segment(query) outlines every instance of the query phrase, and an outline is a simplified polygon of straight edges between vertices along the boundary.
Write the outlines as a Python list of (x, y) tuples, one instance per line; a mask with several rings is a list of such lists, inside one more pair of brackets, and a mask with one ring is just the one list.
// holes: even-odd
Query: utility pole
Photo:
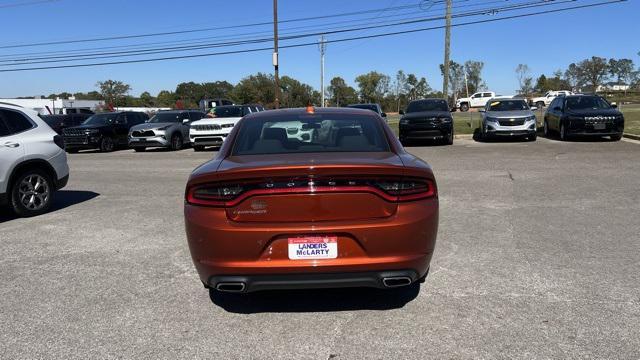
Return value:
[(450, 52), (451, 21), (451, 16), (452, 0), (446, 0), (446, 17), (445, 40), (444, 58), (443, 85), (443, 93), (448, 103), (449, 74)]
[(321, 67), (321, 73), (320, 71), (321, 77), (320, 87), (321, 97), (321, 107), (325, 107), (325, 100), (324, 79), (324, 75), (325, 65), (324, 60), (326, 48), (326, 44), (324, 35), (322, 35), (319, 42), (319, 47), (321, 58), (320, 57)]
[(280, 96), (279, 73), (278, 45), (278, 21), (277, 4), (277, 0), (273, 0), (273, 14), (274, 36), (274, 48), (272, 60), (273, 61), (275, 76), (275, 102), (274, 104), (276, 109), (279, 109), (280, 105)]

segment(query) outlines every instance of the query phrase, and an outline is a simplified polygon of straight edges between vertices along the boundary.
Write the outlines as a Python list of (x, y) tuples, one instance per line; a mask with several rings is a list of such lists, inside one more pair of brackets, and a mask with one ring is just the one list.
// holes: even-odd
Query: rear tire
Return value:
[(548, 138), (549, 136), (549, 129), (547, 120), (544, 120), (543, 127), (543, 132), (544, 136)]
[(622, 137), (621, 135), (611, 135), (610, 137), (611, 141), (620, 141)]
[(67, 153), (78, 153), (79, 149), (77, 148), (69, 148), (65, 149)]
[(49, 175), (44, 171), (37, 169), (32, 169), (21, 173), (15, 179), (11, 185), (11, 197), (10, 202), (13, 212), (20, 217), (28, 217), (35, 216), (48, 212), (52, 203), (54, 188), (54, 184)]
[(203, 150), (205, 150), (205, 146), (199, 145), (194, 145), (193, 148), (195, 152), (205, 151)]
[(469, 105), (466, 103), (464, 103), (460, 105), (460, 110), (463, 112), (465, 112), (469, 110)]
[(543, 109), (545, 107), (545, 103), (541, 101), (540, 101), (536, 103), (536, 107), (539, 109)]
[(101, 139), (100, 144), (100, 151), (103, 152), (111, 152), (114, 150), (115, 146), (113, 139), (105, 136)]
[(183, 146), (183, 142), (181, 136), (178, 134), (176, 134), (171, 137), (171, 150), (174, 151), (181, 150)]
[(537, 139), (537, 134), (535, 134), (527, 136), (527, 140), (531, 142), (535, 142)]
[(448, 145), (453, 145), (454, 138), (454, 134), (452, 130), (451, 133), (443, 140), (443, 144)]
[(565, 125), (563, 124), (561, 124), (560, 131), (560, 139), (563, 141), (568, 141), (568, 136)]
[(144, 147), (135, 147), (134, 150), (136, 152), (145, 152), (146, 150), (146, 148)]

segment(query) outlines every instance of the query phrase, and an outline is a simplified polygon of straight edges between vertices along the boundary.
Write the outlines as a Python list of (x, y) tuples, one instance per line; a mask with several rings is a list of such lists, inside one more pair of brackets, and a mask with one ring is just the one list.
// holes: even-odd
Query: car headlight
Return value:
[(164, 131), (168, 129), (171, 125), (168, 125), (166, 126), (154, 129), (156, 131)]
[(440, 121), (446, 123), (448, 123), (452, 121), (452, 118), (446, 117), (443, 117), (439, 118)]
[(498, 119), (497, 118), (487, 117), (484, 119), (488, 122), (498, 122)]
[(409, 120), (407, 119), (403, 119), (405, 118), (401, 119), (400, 120), (399, 124), (402, 125), (407, 125), (409, 124)]
[(97, 129), (88, 129), (84, 132), (86, 132), (86, 134), (95, 134), (99, 132), (99, 130)]
[(527, 117), (526, 120), (527, 121), (536, 121), (536, 117), (534, 116), (529, 116), (531, 117)]

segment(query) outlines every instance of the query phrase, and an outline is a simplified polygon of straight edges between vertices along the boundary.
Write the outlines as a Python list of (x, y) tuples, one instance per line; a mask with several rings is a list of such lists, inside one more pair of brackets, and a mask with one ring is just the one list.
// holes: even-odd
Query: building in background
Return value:
[(10, 98), (4, 99), (0, 99), (0, 102), (12, 104), (27, 108), (33, 109), (42, 115), (57, 114), (80, 113), (92, 113), (101, 108), (104, 107), (104, 101), (98, 100), (77, 100), (73, 97), (66, 99), (62, 99), (58, 98), (54, 99), (39, 98), (27, 99), (16, 99)]

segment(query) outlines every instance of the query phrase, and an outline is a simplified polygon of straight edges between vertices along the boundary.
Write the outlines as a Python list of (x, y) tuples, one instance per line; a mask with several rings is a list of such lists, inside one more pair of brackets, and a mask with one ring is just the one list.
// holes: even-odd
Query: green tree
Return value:
[(130, 85), (127, 84), (120, 81), (109, 80), (97, 82), (97, 86), (104, 100), (109, 104), (116, 106), (118, 105), (118, 99), (122, 99), (131, 89)]
[(240, 103), (259, 103), (269, 107), (274, 107), (275, 93), (274, 89), (275, 83), (273, 75), (259, 72), (255, 75), (251, 75), (244, 78), (234, 87), (233, 94), (233, 98)]
[(599, 86), (606, 80), (609, 73), (609, 66), (606, 58), (603, 58), (594, 56), (590, 59), (586, 59), (579, 62), (575, 66), (577, 81), (580, 86), (585, 86), (589, 89), (595, 92), (597, 91)]
[(154, 106), (155, 104), (155, 100), (149, 92), (146, 91), (142, 93), (141, 94), (139, 98), (139, 99), (142, 106), (147, 107)]
[(484, 63), (480, 61), (475, 61), (469, 60), (464, 63), (464, 70), (467, 75), (467, 79), (470, 93), (473, 93), (487, 89), (482, 77), (482, 72), (484, 65)]
[(532, 77), (529, 76), (530, 70), (527, 64), (519, 64), (515, 70), (517, 78), (519, 83), (519, 93), (523, 95), (527, 96), (531, 93), (533, 89), (532, 82)]
[(161, 90), (156, 97), (157, 105), (157, 106), (164, 107), (174, 107), (176, 103), (177, 99), (177, 97), (175, 93), (170, 91), (165, 90)]
[[(463, 91), (466, 97), (465, 72), (464, 65), (455, 62), (451, 60), (449, 64), (449, 86), (454, 103)], [(442, 75), (444, 76), (444, 65), (440, 63), (440, 70)], [(447, 101), (450, 94), (446, 94)]]
[(335, 77), (331, 79), (328, 89), (329, 98), (332, 104), (338, 107), (357, 102), (358, 101), (357, 94), (354, 88), (348, 85), (342, 77)]
[(282, 99), (281, 103), (283, 107), (291, 108), (298, 107), (303, 107), (310, 103), (319, 106), (321, 101), (319, 92), (314, 90), (310, 85), (299, 82), (299, 81), (288, 76), (283, 76), (280, 80), (280, 85), (282, 89)]
[(355, 80), (358, 85), (360, 97), (363, 102), (380, 102), (389, 89), (389, 84), (390, 80), (389, 76), (375, 71), (372, 71), (366, 74), (359, 75)]

